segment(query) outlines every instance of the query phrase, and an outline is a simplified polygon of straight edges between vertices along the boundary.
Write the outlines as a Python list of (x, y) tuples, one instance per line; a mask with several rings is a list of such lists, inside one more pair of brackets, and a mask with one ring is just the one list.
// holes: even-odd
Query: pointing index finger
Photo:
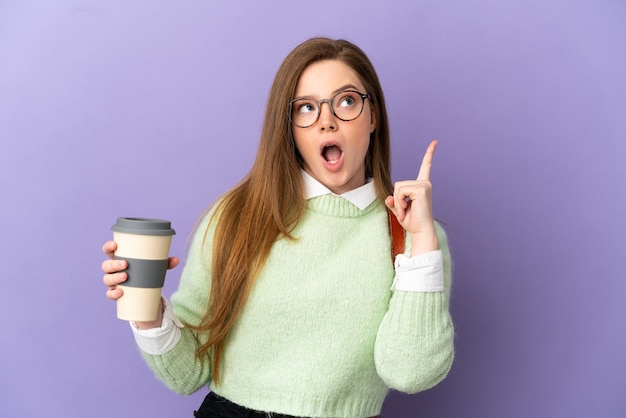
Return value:
[(430, 180), (430, 174), (434, 153), (437, 146), (438, 142), (437, 140), (433, 140), (429, 145), (423, 158), (419, 171), (418, 175), (417, 180)]

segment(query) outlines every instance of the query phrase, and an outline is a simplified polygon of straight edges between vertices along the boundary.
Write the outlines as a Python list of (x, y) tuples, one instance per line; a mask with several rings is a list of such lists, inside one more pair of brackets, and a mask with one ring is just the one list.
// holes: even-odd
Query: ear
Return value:
[(370, 121), (371, 119), (370, 133), (373, 133), (376, 128), (376, 114), (372, 106), (370, 106)]

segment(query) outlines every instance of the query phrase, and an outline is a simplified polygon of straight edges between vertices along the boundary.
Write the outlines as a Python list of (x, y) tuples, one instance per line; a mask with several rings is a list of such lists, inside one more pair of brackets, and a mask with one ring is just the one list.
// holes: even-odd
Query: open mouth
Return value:
[(342, 152), (341, 148), (334, 144), (330, 144), (323, 147), (321, 155), (328, 163), (333, 164), (337, 162), (341, 156)]

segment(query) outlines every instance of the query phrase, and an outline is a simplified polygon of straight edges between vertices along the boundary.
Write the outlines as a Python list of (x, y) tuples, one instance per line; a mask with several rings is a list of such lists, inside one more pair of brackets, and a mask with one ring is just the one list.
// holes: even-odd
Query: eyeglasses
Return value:
[(329, 99), (317, 100), (309, 97), (295, 98), (290, 103), (290, 121), (300, 128), (306, 128), (311, 126), (316, 123), (320, 115), (322, 103), (327, 103), (334, 116), (343, 121), (350, 121), (359, 117), (363, 111), (365, 99), (370, 98), (370, 94), (364, 94), (354, 90), (346, 90), (338, 93)]

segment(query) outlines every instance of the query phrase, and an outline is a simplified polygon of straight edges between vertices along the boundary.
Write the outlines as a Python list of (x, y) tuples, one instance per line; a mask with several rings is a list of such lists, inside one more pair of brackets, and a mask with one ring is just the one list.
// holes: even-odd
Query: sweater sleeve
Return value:
[[(186, 263), (182, 273), (178, 290), (172, 295), (171, 300), (175, 317), (186, 324), (199, 325), (207, 308), (210, 289), (210, 263), (211, 255), (212, 229), (209, 230), (205, 240), (205, 234), (210, 216), (208, 214), (198, 227), (192, 240)], [(208, 356), (202, 360), (198, 359), (196, 353), (199, 346), (206, 341), (206, 337), (202, 338), (198, 333), (186, 327), (182, 327), (179, 341), (172, 349), (163, 354), (157, 355), (152, 355), (142, 350), (141, 353), (147, 364), (164, 384), (177, 393), (188, 395), (196, 391), (207, 384), (210, 380), (212, 375)]]
[(454, 330), (449, 311), (452, 264), (445, 231), (436, 223), (437, 234), (443, 258), (444, 276), (444, 290), (437, 292), (419, 292), (395, 290), (390, 300), (389, 307), (378, 330), (375, 346), (375, 362), (378, 374), (390, 388), (407, 393), (414, 393), (431, 388), (444, 379), (451, 367), (454, 355)]

